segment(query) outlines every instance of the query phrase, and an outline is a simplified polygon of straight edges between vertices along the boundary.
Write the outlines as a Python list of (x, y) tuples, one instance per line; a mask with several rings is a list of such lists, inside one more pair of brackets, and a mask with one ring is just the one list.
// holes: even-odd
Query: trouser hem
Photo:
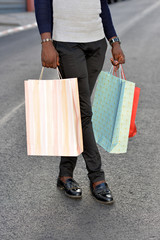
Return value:
[[(88, 176), (89, 179), (91, 183), (94, 183), (100, 181), (105, 181), (105, 174), (103, 173), (102, 172), (100, 176)], [(89, 174), (88, 173), (88, 175), (89, 175)]]
[(73, 174), (65, 172), (66, 173), (61, 173), (57, 176), (60, 177), (72, 177), (73, 179)]

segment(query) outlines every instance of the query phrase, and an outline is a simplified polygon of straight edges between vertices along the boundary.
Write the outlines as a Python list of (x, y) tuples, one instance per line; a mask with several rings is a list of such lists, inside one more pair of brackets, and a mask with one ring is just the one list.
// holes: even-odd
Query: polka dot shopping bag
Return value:
[(95, 137), (97, 143), (107, 151), (111, 153), (127, 153), (129, 131), (130, 127), (132, 109), (135, 86), (135, 83), (125, 80), (123, 74), (122, 67), (120, 64), (119, 77), (114, 75), (114, 68), (111, 68), (111, 72), (106, 72), (102, 71), (99, 75), (92, 107), (93, 114), (92, 119), (93, 128)]

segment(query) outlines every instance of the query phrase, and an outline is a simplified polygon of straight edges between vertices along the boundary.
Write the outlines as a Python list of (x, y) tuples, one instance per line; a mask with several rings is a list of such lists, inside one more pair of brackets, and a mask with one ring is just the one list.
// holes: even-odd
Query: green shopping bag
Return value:
[(120, 74), (121, 78), (113, 75), (113, 67), (110, 72), (106, 72), (102, 71), (99, 75), (97, 85), (93, 102), (92, 109), (93, 114), (92, 119), (93, 129), (95, 137), (97, 143), (107, 151), (111, 153), (123, 153), (127, 152), (128, 140), (132, 108), (135, 85), (135, 83), (128, 81), (123, 79), (123, 74), (121, 74), (121, 65), (120, 68)]

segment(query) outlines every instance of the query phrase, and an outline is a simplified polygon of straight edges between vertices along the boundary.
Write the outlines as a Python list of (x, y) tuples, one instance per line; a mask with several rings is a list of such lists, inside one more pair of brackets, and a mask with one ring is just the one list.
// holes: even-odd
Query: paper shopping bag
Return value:
[(127, 152), (128, 140), (129, 131), (133, 101), (133, 97), (134, 93), (135, 83), (131, 82), (125, 80), (115, 76), (111, 73), (102, 71), (98, 77), (98, 81), (95, 92), (92, 109), (93, 113), (92, 119), (93, 127), (95, 138), (97, 143), (101, 146), (107, 151), (111, 153), (123, 153)]
[(134, 94), (133, 105), (132, 110), (131, 121), (130, 125), (129, 138), (134, 137), (137, 133), (137, 128), (135, 122), (136, 116), (138, 105), (140, 92), (140, 88), (136, 87), (135, 88)]
[(24, 80), (25, 96), (25, 102), (26, 124), (27, 148), (27, 155), (63, 156), (78, 156), (83, 150), (82, 128), (81, 123), (81, 119), (79, 98), (78, 85), (77, 78), (64, 79), (60, 79), (42, 80), (43, 68), (39, 80), (34, 79)]
[[(129, 134), (129, 138), (134, 137), (137, 133), (137, 128), (135, 122), (136, 116), (138, 105), (139, 98), (140, 92), (140, 87), (139, 89), (136, 85), (135, 87), (134, 94), (133, 102), (132, 111), (131, 118), (130, 127)], [(126, 75), (125, 77), (124, 71), (122, 65), (120, 65), (120, 69), (121, 77), (126, 80)]]

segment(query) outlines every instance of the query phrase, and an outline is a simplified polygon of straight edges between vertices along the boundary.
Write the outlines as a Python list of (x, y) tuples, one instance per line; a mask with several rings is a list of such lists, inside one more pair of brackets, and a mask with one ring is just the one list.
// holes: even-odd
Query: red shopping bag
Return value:
[(136, 87), (135, 88), (134, 94), (133, 105), (132, 110), (131, 121), (130, 125), (129, 138), (134, 137), (136, 135), (137, 131), (136, 125), (135, 122), (136, 116), (138, 105), (139, 98), (140, 92), (140, 88)]
[[(133, 101), (132, 112), (130, 126), (129, 134), (129, 138), (134, 137), (136, 135), (137, 131), (136, 125), (135, 122), (136, 116), (138, 105), (140, 92), (140, 88), (136, 87), (135, 88)], [(121, 73), (121, 78), (126, 80), (126, 79), (122, 65), (121, 64), (121, 69), (120, 67)], [(114, 73), (117, 77), (117, 73), (115, 71), (115, 66), (113, 69), (113, 75)]]

